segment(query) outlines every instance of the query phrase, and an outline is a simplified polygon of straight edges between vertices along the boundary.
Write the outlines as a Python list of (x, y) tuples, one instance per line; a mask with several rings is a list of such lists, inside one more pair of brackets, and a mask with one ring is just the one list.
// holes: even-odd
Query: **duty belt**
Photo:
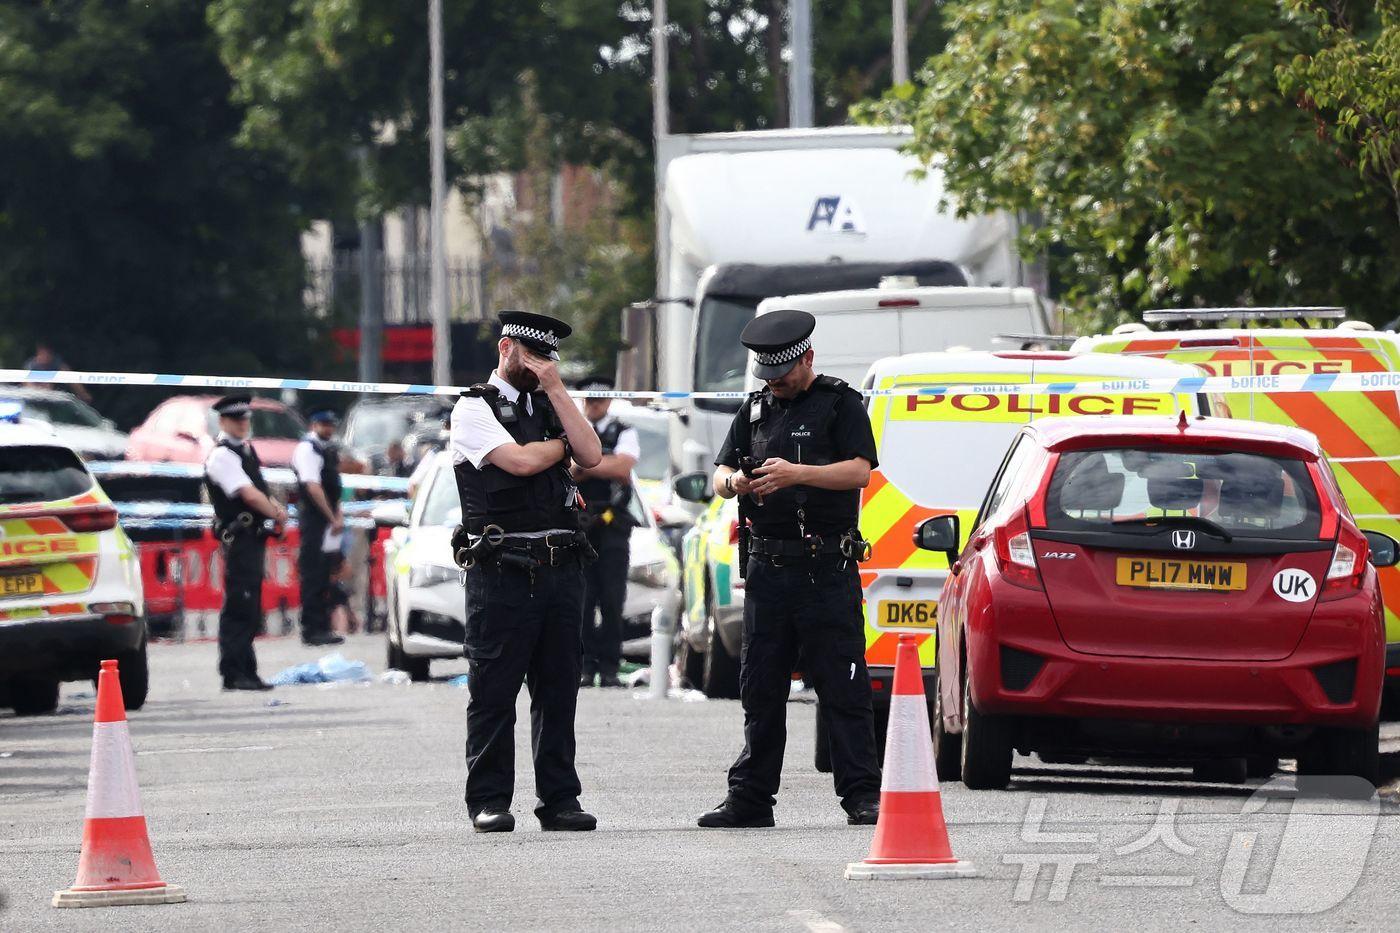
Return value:
[(749, 550), (752, 555), (770, 557), (817, 557), (827, 555), (840, 555), (847, 556), (843, 547), (844, 536), (825, 537), (818, 535), (809, 535), (802, 538), (790, 539), (768, 538), (754, 536), (750, 537)]
[(581, 551), (586, 541), (581, 533), (571, 532), (563, 532), (535, 538), (520, 538), (507, 535), (497, 549), (497, 554), (517, 554), (536, 560), (540, 565), (555, 567), (561, 565)]

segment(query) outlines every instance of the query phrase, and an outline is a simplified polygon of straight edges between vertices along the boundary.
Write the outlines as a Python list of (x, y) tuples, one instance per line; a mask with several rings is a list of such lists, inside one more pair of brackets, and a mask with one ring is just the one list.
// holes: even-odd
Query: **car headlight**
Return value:
[(409, 577), (409, 583), (411, 587), (428, 587), (447, 582), (457, 582), (460, 572), (457, 568), (430, 564), (413, 566), (410, 570)]
[(630, 568), (628, 577), (629, 581), (654, 588), (664, 588), (670, 585), (670, 562), (664, 559), (659, 559), (644, 564), (636, 565)]

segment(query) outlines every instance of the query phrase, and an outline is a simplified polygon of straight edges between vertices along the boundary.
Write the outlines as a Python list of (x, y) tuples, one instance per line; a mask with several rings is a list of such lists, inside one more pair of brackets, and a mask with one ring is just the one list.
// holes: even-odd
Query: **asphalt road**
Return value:
[[(873, 830), (846, 826), (827, 777), (811, 769), (813, 706), (792, 703), (788, 766), (774, 830), (701, 831), (693, 819), (723, 796), (725, 770), (739, 748), (741, 713), (736, 702), (643, 701), (627, 691), (585, 691), (577, 730), (586, 804), (601, 820), (593, 834), (542, 834), (533, 818), (528, 757), (521, 749), (514, 835), (473, 835), (461, 799), (465, 690), (446, 684), (299, 686), (264, 695), (219, 693), (212, 644), (154, 646), (152, 700), (130, 719), (145, 807), (160, 870), (189, 893), (188, 904), (59, 912), (47, 906), (52, 893), (73, 880), (80, 844), (94, 698), (88, 685), (67, 685), (58, 715), (0, 722), (0, 929), (316, 930), (386, 928), (398, 930), (746, 930), (824, 933), (944, 928), (1011, 929), (1393, 929), (1400, 902), (1400, 808), (1291, 797), (1289, 776), (1272, 787), (1192, 784), (1185, 773), (1097, 767), (1051, 767), (1025, 759), (1009, 792), (970, 792), (950, 783), (942, 794), (955, 852), (982, 870), (975, 879), (931, 882), (846, 882), (844, 865), (866, 855)], [(318, 652), (278, 640), (258, 647), (265, 675)], [(382, 669), (380, 638), (352, 638), (344, 653)], [(1044, 862), (1033, 885), (1026, 863)]]

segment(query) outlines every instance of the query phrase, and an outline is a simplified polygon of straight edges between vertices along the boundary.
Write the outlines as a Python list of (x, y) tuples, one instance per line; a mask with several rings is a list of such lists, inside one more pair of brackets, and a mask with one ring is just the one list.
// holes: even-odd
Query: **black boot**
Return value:
[(732, 799), (727, 798), (719, 806), (698, 818), (697, 825), (703, 828), (763, 828), (775, 826), (772, 810), (755, 809), (736, 804)]
[(472, 817), (473, 830), (479, 833), (512, 832), (516, 824), (513, 815), (506, 809), (492, 807), (483, 809)]

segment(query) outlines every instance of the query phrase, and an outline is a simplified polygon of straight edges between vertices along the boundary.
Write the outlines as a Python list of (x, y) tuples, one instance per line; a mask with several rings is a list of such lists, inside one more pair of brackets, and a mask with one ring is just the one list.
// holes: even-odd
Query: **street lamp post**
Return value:
[(429, 0), (430, 114), (430, 160), (431, 182), (430, 221), (430, 300), (433, 334), (433, 381), (439, 385), (451, 384), (451, 359), (450, 326), (446, 289), (444, 205), (446, 195), (443, 84), (443, 39), (442, 0)]

